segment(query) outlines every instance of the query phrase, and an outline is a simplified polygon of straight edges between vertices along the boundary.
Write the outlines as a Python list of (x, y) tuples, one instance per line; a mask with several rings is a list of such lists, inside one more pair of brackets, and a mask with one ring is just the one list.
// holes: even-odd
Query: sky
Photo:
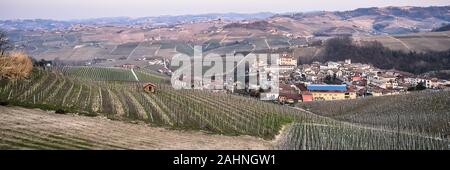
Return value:
[(225, 13), (229, 12), (244, 13), (269, 12), (279, 13), (288, 12), (331, 11), (335, 11), (350, 10), (365, 7), (407, 6), (439, 6), (450, 5), (450, 0), (312, 0), (217, 0), (0, 0), (0, 20), (11, 19), (51, 19), (62, 20), (125, 16), (130, 17), (139, 17), (169, 15), (199, 14), (210, 13)]

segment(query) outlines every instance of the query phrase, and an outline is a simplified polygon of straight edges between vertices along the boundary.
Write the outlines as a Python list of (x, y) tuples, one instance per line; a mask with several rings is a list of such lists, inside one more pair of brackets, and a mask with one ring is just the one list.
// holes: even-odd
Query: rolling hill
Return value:
[[(186, 150), (209, 150), (207, 149), (222, 150), (227, 149), (232, 150), (236, 149), (245, 150), (249, 149), (253, 150), (268, 149), (271, 147), (271, 143), (254, 137), (244, 136), (237, 137), (233, 136), (213, 135), (202, 132), (190, 131), (180, 131), (148, 126), (144, 124), (135, 124), (117, 121), (111, 121), (102, 117), (98, 117), (94, 118), (74, 115), (63, 115), (37, 109), (28, 109), (16, 107), (8, 107), (0, 106), (0, 149), (39, 149), (43, 150), (64, 149), (76, 150), (97, 149), (135, 149), (139, 150), (143, 149)], [(229, 144), (234, 142), (234, 146)]]
[(381, 43), (385, 46), (393, 50), (399, 50), (408, 52), (409, 51), (423, 52), (430, 51), (444, 51), (450, 49), (450, 31), (444, 31), (440, 32), (429, 32), (413, 33), (398, 35), (391, 35), (369, 36), (354, 36), (354, 40), (362, 42), (367, 41), (377, 41)]
[[(334, 111), (333, 107), (340, 107), (335, 102), (326, 108), (327, 103), (319, 103), (319, 108), (312, 102), (310, 111), (299, 108), (284, 106), (238, 95), (194, 90), (175, 90), (166, 83), (165, 78), (143, 70), (135, 69), (137, 79), (131, 79), (132, 70), (112, 68), (77, 67), (45, 69), (35, 69), (29, 79), (16, 81), (0, 80), (0, 102), (8, 107), (0, 107), (0, 129), (2, 129), (0, 144), (1, 148), (50, 149), (76, 148), (95, 149), (108, 148), (112, 149), (177, 148), (207, 149), (221, 147), (228, 148), (225, 143), (213, 141), (222, 140), (235, 140), (244, 143), (238, 148), (305, 149), (310, 150), (325, 149), (448, 149), (448, 139), (443, 138), (448, 128), (447, 120), (448, 100), (446, 93), (428, 94), (409, 102), (409, 95), (390, 98), (375, 98), (370, 101), (383, 105), (386, 101), (397, 100), (403, 101), (380, 113), (391, 115), (410, 105), (422, 102), (419, 108), (412, 115), (402, 111), (399, 128), (397, 121), (383, 121), (377, 117), (380, 110), (375, 107), (366, 114), (361, 114), (362, 120), (377, 121), (372, 124), (362, 121), (355, 117), (349, 120), (331, 116), (326, 116), (322, 110), (329, 108)], [(143, 125), (162, 127), (169, 129), (188, 130), (201, 130), (209, 133), (226, 135), (226, 137), (212, 136), (194, 132), (182, 133), (176, 131), (158, 130)], [(50, 110), (63, 110), (70, 113), (64, 116), (37, 110), (30, 110), (11, 106), (17, 106)], [(148, 82), (158, 83), (155, 94), (142, 91), (142, 84)], [(202, 146), (198, 145), (199, 138), (209, 141)], [(184, 145), (177, 142), (172, 146), (167, 143), (172, 140), (180, 140)], [(436, 113), (431, 116), (426, 114), (427, 108)], [(430, 118), (435, 121), (415, 122)], [(342, 104), (343, 108), (354, 106)], [(108, 135), (94, 135), (108, 132)], [(428, 102), (423, 102), (427, 99), (433, 99)], [(157, 134), (158, 138), (150, 137)]]
[[(83, 61), (87, 62), (97, 58), (103, 59), (120, 60), (125, 58), (129, 61), (144, 58), (169, 58), (179, 52), (191, 55), (195, 45), (203, 46), (206, 53), (216, 53), (220, 54), (233, 53), (237, 51), (250, 51), (291, 47), (292, 48), (316, 48), (306, 45), (336, 36), (351, 35), (357, 40), (363, 41), (379, 41), (385, 46), (394, 50), (413, 51), (421, 52), (426, 51), (443, 51), (448, 49), (450, 43), (449, 32), (428, 32), (450, 22), (449, 6), (439, 7), (402, 7), (364, 8), (347, 11), (333, 12), (325, 11), (302, 13), (280, 14), (269, 14), (271, 13), (241, 15), (235, 14), (217, 14), (193, 16), (165, 16), (143, 19), (117, 18), (104, 18), (81, 21), (16, 20), (0, 21), (0, 28), (7, 29), (10, 40), (14, 43), (15, 49), (25, 51), (38, 60), (42, 59), (51, 60)], [(300, 49), (299, 57), (313, 58), (309, 55), (315, 56), (322, 50)], [(158, 25), (159, 22), (167, 22), (168, 24)], [(121, 62), (108, 64), (112, 66)], [(31, 30), (25, 28), (37, 28)]]

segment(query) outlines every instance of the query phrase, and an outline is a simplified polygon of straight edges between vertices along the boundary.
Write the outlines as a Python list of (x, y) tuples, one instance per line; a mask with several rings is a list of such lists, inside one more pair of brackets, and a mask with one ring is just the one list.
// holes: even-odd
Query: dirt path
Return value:
[(17, 107), (8, 107), (0, 106), (0, 148), (35, 149), (195, 149), (256, 149), (270, 149), (272, 145), (271, 141), (267, 141), (258, 138), (247, 136), (232, 136), (212, 135), (196, 131), (186, 131), (170, 130), (162, 128), (151, 127), (143, 123), (135, 124), (118, 121), (113, 121), (100, 117), (89, 117), (73, 115), (72, 114), (62, 115), (36, 109), (28, 109)]
[(134, 71), (134, 69), (131, 69), (131, 71), (136, 81), (140, 81), (139, 80), (137, 76)]
[(161, 47), (163, 46), (161, 45), (159, 45), (159, 46), (155, 51), (153, 55), (153, 56), (157, 56)]
[(266, 37), (265, 40), (265, 44), (267, 45), (268, 49), (271, 49), (271, 47), (268, 42)]
[(227, 39), (228, 35), (229, 34), (225, 34), (224, 36), (219, 43), (221, 44)]
[(394, 40), (399, 42), (400, 43), (409, 50), (411, 50), (411, 48), (405, 43), (401, 40), (392, 36), (388, 35), (390, 36), (386, 36)]
[(128, 55), (126, 60), (129, 60), (132, 55), (133, 55), (136, 50), (142, 43), (143, 42), (139, 42), (139, 44), (131, 51), (129, 55)]

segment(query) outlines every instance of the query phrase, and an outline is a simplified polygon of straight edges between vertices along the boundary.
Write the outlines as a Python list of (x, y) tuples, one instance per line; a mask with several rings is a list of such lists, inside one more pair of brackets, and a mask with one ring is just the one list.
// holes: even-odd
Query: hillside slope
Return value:
[[(276, 104), (263, 102), (257, 99), (230, 94), (193, 90), (174, 90), (167, 82), (152, 74), (141, 70), (135, 71), (139, 81), (131, 79), (133, 73), (125, 68), (120, 71), (116, 68), (77, 67), (73, 68), (46, 70), (35, 70), (30, 79), (21, 81), (0, 81), (0, 101), (6, 101), (13, 105), (51, 110), (63, 109), (69, 112), (78, 113), (83, 115), (94, 116), (102, 115), (115, 120), (131, 121), (138, 120), (154, 125), (179, 129), (200, 130), (205, 130), (213, 133), (231, 135), (249, 135), (269, 139), (273, 138), (278, 132), (282, 125), (292, 121), (307, 119), (315, 122), (316, 117), (302, 114), (295, 110), (286, 108)], [(143, 90), (143, 84), (149, 82), (157, 84), (156, 93), (148, 93)]]
[(134, 124), (117, 121), (112, 121), (105, 118), (99, 117), (94, 118), (74, 115), (63, 115), (36, 109), (28, 109), (16, 107), (8, 107), (0, 106), (0, 149), (172, 149), (195, 149), (209, 150), (236, 149), (268, 149), (271, 145), (269, 141), (265, 141), (254, 137), (244, 136), (235, 137), (231, 136), (213, 135), (207, 134), (203, 132), (169, 130), (161, 128), (151, 127), (144, 124)]
[(326, 149), (337, 150), (349, 150), (353, 149), (364, 150), (443, 150), (450, 150), (450, 104), (449, 91), (444, 92), (425, 92), (394, 96), (372, 97), (354, 100), (300, 103), (298, 109), (330, 119), (340, 121), (340, 125), (310, 123), (306, 122), (300, 123), (294, 123), (290, 126), (284, 129), (276, 143), (275, 149), (289, 149), (316, 150)]
[(409, 51), (423, 52), (430, 51), (444, 51), (450, 49), (450, 31), (443, 31), (441, 32), (431, 32), (413, 33), (400, 35), (396, 35), (366, 36), (357, 36), (353, 37), (354, 39), (362, 42), (367, 41), (377, 41), (383, 44), (384, 46), (393, 50), (399, 50), (408, 52)]
[[(86, 149), (109, 148), (169, 148), (166, 141), (178, 140), (171, 135), (178, 132), (167, 132), (167, 140), (164, 133), (159, 133), (141, 127), (147, 125), (182, 130), (197, 130), (230, 136), (251, 136), (273, 141), (273, 145), (266, 145), (267, 142), (253, 144), (255, 138), (248, 139), (248, 145), (241, 145), (250, 149), (263, 147), (274, 149), (421, 149), (448, 149), (448, 140), (442, 138), (444, 130), (449, 127), (431, 119), (422, 119), (430, 115), (420, 112), (417, 116), (422, 123), (411, 124), (407, 120), (398, 131), (389, 126), (371, 126), (318, 115), (309, 111), (276, 104), (238, 95), (195, 90), (175, 90), (159, 77), (143, 70), (134, 70), (139, 80), (130, 79), (131, 70), (114, 68), (78, 67), (41, 70), (36, 68), (29, 80), (14, 81), (0, 80), (0, 103), (47, 110), (63, 110), (75, 114), (61, 115), (38, 112), (17, 108), (0, 110), (0, 124), (3, 148), (28, 148), (51, 149), (76, 148)], [(207, 137), (198, 140), (195, 136), (191, 139), (179, 141), (187, 143), (186, 148), (203, 148), (200, 144), (214, 139)], [(145, 93), (141, 85), (146, 82), (153, 82), (157, 84), (156, 93)], [(207, 142), (204, 146), (214, 148), (219, 147), (230, 148), (221, 144), (217, 146)], [(136, 122), (144, 125), (138, 127), (128, 125)], [(137, 136), (121, 136), (135, 131)], [(448, 109), (439, 105), (435, 114), (440, 114), (439, 109)], [(161, 141), (162, 145), (153, 144), (154, 140)], [(395, 113), (403, 110), (393, 110), (386, 113)], [(184, 148), (184, 145), (174, 145), (175, 148)], [(398, 104), (407, 106), (416, 102)], [(440, 120), (447, 120), (447, 117), (439, 116)], [(115, 122), (110, 125), (102, 125), (106, 122)], [(91, 116), (81, 118), (73, 115)], [(103, 120), (97, 126), (97, 119)], [(378, 115), (368, 114), (369, 118)], [(223, 138), (227, 141), (235, 138)], [(428, 102), (422, 107), (429, 107)], [(123, 132), (122, 129), (132, 129)], [(241, 142), (247, 142), (246, 138)]]
[(435, 28), (439, 27), (444, 23), (450, 22), (450, 6), (442, 6), (440, 7), (403, 7), (363, 8), (347, 11), (341, 11), (335, 12), (325, 11), (305, 13), (297, 13), (289, 15), (278, 15), (268, 19), (270, 23), (284, 27), (296, 34), (325, 36), (340, 35), (358, 35), (381, 34), (401, 34), (419, 32), (430, 31)]
[(404, 95), (387, 96), (379, 97), (369, 97), (355, 100), (302, 103), (298, 106), (307, 109), (317, 114), (332, 118), (341, 121), (353, 123), (373, 127), (386, 128), (394, 130), (398, 129), (423, 134), (444, 137), (450, 137), (450, 91), (435, 92), (431, 91), (426, 91), (422, 92), (416, 92)]

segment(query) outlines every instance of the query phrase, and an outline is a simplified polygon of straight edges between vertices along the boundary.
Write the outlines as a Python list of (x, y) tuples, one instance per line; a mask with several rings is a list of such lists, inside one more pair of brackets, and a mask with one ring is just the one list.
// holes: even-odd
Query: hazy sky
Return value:
[(166, 15), (196, 14), (209, 13), (215, 13), (236, 12), (243, 13), (266, 12), (300, 12), (326, 10), (332, 11), (341, 10), (348, 10), (363, 7), (407, 6), (437, 6), (450, 5), (450, 0), (311, 0), (213, 0), (0, 0), (0, 19), (26, 19), (35, 18), (64, 20), (71, 19), (77, 19), (122, 16), (136, 17)]

